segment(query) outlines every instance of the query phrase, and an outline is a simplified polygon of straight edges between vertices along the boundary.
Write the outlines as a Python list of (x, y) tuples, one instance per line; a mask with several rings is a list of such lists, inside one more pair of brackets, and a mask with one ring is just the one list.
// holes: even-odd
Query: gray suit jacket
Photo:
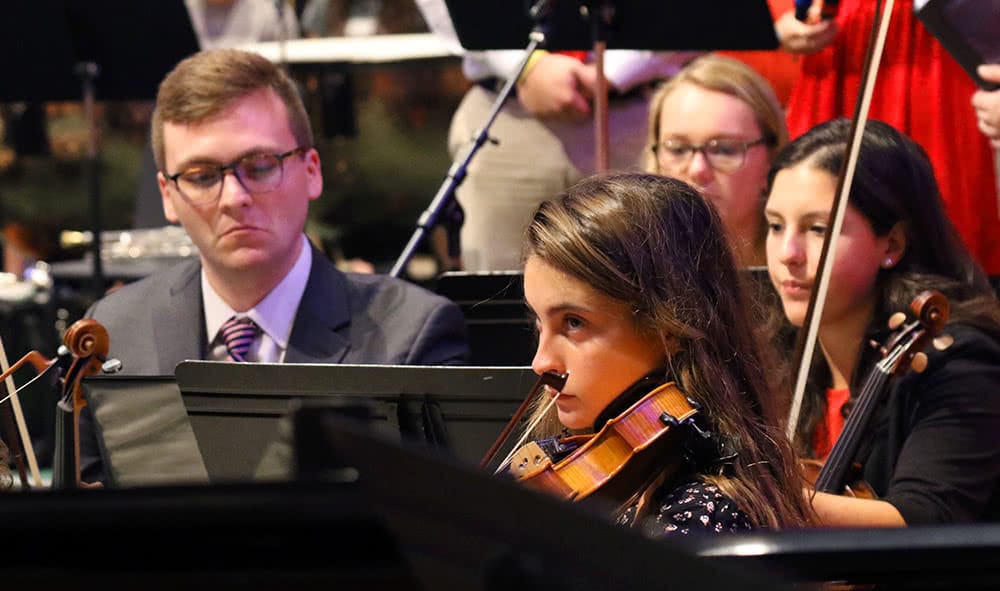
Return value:
[[(310, 276), (294, 321), (285, 360), (289, 363), (321, 363), (443, 365), (464, 363), (468, 356), (464, 318), (458, 306), (449, 300), (403, 280), (381, 275), (346, 274), (339, 271), (325, 255), (314, 249)], [(200, 281), (200, 262), (182, 264), (122, 288), (95, 303), (87, 313), (107, 328), (110, 339), (110, 356), (123, 362), (122, 373), (133, 375), (172, 375), (177, 364), (187, 359), (205, 359), (207, 342)]]
[[(344, 274), (323, 254), (315, 248), (309, 278), (294, 321), (284, 362), (291, 363), (321, 363), (435, 365), (463, 364), (469, 356), (463, 313), (454, 302), (404, 280), (381, 275)], [(110, 357), (121, 360), (123, 375), (173, 375), (176, 364), (188, 359), (205, 359), (207, 343), (200, 279), (200, 262), (187, 262), (123, 287), (98, 301), (86, 312), (109, 331)], [(85, 407), (81, 417), (81, 460), (84, 480), (105, 480), (92, 416)]]

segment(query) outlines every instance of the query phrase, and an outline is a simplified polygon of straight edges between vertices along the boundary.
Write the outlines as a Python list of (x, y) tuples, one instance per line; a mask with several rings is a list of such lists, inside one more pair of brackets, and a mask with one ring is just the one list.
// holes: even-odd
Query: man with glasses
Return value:
[[(303, 363), (401, 364), (462, 364), (468, 356), (463, 313), (453, 302), (400, 279), (385, 276), (344, 274), (303, 235), (309, 203), (321, 196), (323, 185), (320, 157), (314, 148), (308, 116), (294, 84), (282, 69), (257, 54), (231, 49), (205, 50), (182, 61), (161, 83), (152, 122), (152, 142), (165, 218), (182, 225), (199, 251), (199, 261), (183, 264), (121, 288), (94, 304), (87, 313), (109, 329), (111, 356), (122, 361), (125, 374), (171, 375), (179, 362), (192, 359)], [(93, 472), (96, 448), (84, 459), (85, 481), (101, 475)]]

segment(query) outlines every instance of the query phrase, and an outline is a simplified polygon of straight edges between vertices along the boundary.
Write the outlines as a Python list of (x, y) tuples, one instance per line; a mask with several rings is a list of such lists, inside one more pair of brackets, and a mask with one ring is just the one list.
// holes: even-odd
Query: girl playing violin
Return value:
[[(547, 388), (536, 402), (536, 419), (554, 395), (559, 423), (536, 428), (530, 435), (536, 439), (558, 434), (561, 427), (579, 432), (596, 432), (658, 385), (672, 380), (699, 409), (697, 428), (690, 427), (691, 437), (656, 461), (614, 513), (619, 525), (641, 527), (650, 534), (738, 531), (757, 527), (778, 528), (806, 525), (811, 518), (790, 444), (778, 428), (758, 344), (744, 308), (741, 280), (717, 213), (693, 188), (675, 179), (635, 172), (585, 178), (558, 198), (541, 204), (526, 232), (524, 283), (526, 301), (534, 315), (539, 345), (532, 364), (535, 371), (568, 375), (560, 393)], [(711, 445), (693, 446), (691, 439), (711, 439)]]
[[(913, 370), (892, 382), (855, 459), (863, 466), (864, 479), (878, 496), (877, 500), (817, 493), (812, 504), (823, 524), (850, 526), (879, 526), (993, 520), (1000, 518), (1000, 333), (1000, 308), (985, 275), (964, 247), (944, 211), (931, 165), (921, 147), (903, 134), (882, 121), (867, 122), (832, 268), (828, 292), (818, 332), (818, 342), (797, 428), (796, 442), (803, 456), (823, 459), (843, 428), (844, 414), (881, 355), (865, 343), (884, 342), (890, 315), (907, 309), (916, 295), (931, 288), (947, 296), (951, 314), (941, 337), (925, 349), (929, 362), (922, 374)], [(792, 143), (777, 156), (769, 177), (767, 257), (770, 275), (783, 304), (786, 336), (803, 325), (850, 132), (850, 120), (839, 119), (815, 127)], [(788, 367), (788, 383), (793, 384), (795, 368)]]

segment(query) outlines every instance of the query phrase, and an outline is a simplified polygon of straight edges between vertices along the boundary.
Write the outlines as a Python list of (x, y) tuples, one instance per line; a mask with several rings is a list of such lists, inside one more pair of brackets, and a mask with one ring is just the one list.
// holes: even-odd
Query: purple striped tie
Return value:
[(230, 361), (242, 362), (246, 361), (246, 356), (258, 332), (258, 327), (250, 318), (233, 316), (222, 325), (220, 331), (228, 352)]

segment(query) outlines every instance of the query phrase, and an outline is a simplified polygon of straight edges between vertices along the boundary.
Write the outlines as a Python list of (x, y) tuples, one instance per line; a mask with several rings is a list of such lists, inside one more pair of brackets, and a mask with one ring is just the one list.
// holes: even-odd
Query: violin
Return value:
[(62, 391), (57, 405), (58, 415), (56, 423), (55, 444), (56, 453), (53, 464), (52, 488), (77, 488), (86, 487), (81, 481), (79, 424), (80, 411), (86, 404), (81, 383), (82, 379), (100, 372), (109, 352), (110, 340), (106, 329), (94, 319), (84, 318), (71, 325), (64, 336), (64, 343), (74, 358), (62, 381)]
[(681, 426), (693, 425), (698, 411), (697, 405), (687, 398), (672, 381), (655, 388), (619, 415), (607, 421), (596, 434), (570, 436), (530, 442), (517, 448), (500, 467), (524, 486), (550, 493), (563, 500), (578, 501), (593, 496), (612, 499), (626, 499), (646, 482), (653, 465), (670, 470), (681, 464), (682, 454), (663, 454), (664, 450), (677, 446)]
[(877, 497), (871, 486), (856, 477), (861, 467), (852, 461), (869, 429), (877, 407), (887, 389), (890, 379), (904, 375), (911, 368), (919, 373), (926, 369), (927, 357), (922, 351), (930, 340), (940, 334), (948, 319), (949, 307), (947, 298), (939, 292), (931, 290), (920, 293), (911, 303), (910, 310), (915, 318), (908, 322), (905, 313), (896, 313), (889, 319), (889, 327), (892, 331), (887, 344), (880, 347), (881, 359), (864, 380), (856, 401), (833, 448), (825, 461), (802, 460), (806, 480), (812, 484), (815, 491), (873, 499)]

